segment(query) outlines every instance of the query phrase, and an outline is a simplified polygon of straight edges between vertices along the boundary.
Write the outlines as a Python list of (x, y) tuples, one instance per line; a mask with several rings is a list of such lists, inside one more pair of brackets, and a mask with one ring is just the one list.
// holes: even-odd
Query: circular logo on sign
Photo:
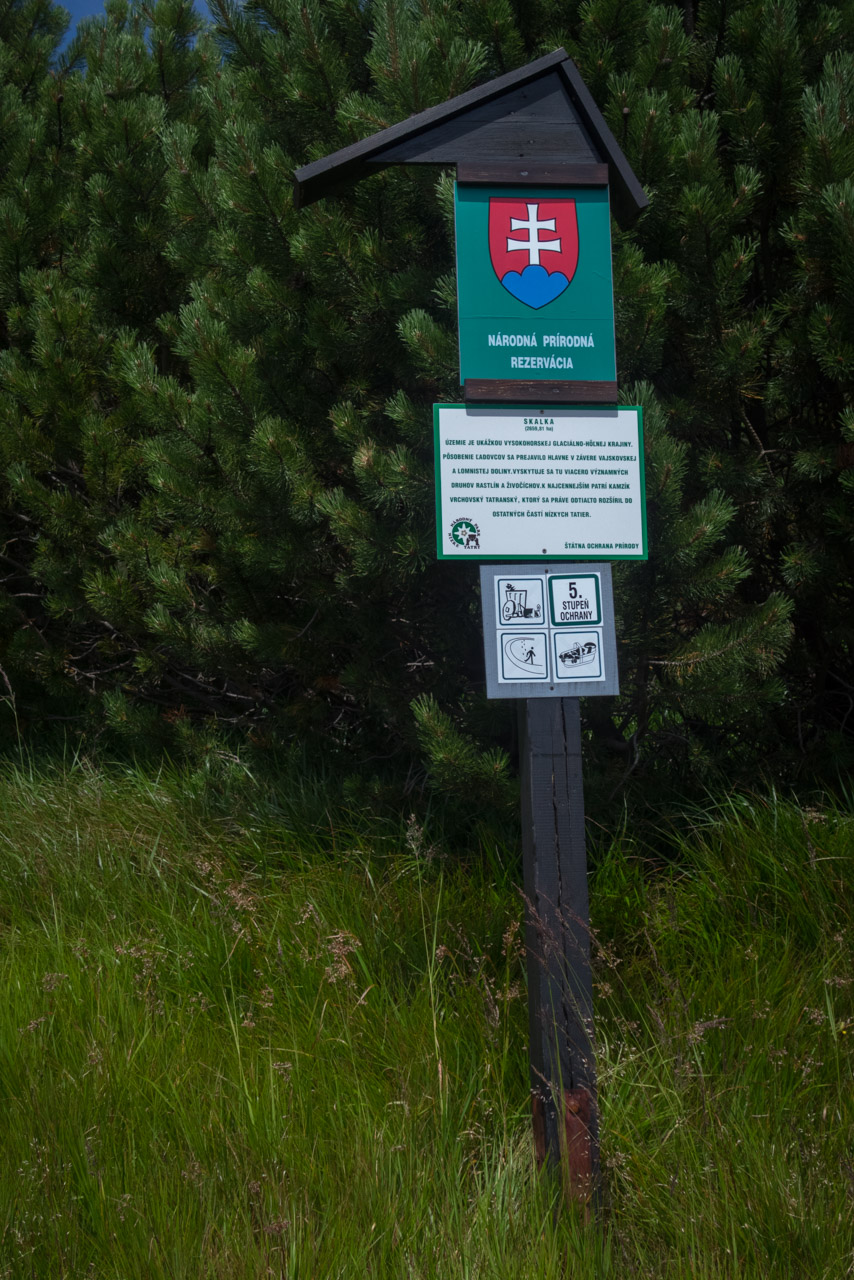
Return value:
[(454, 520), (449, 535), (449, 540), (454, 547), (469, 550), (479, 549), (480, 545), (479, 538), (480, 528), (473, 520), (466, 518)]

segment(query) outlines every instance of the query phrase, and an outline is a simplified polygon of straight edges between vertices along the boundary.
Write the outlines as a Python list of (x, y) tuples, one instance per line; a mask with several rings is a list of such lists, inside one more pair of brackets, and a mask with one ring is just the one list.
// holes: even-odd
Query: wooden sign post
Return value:
[(481, 565), (487, 696), (519, 698), (519, 734), (522, 771), (522, 819), (532, 1112), (535, 1148), (539, 1163), (561, 1164), (567, 1198), (587, 1205), (598, 1182), (598, 1131), (579, 697), (613, 695), (619, 691), (610, 564), (536, 562)]
[[(481, 562), (487, 696), (519, 699), (532, 1111), (537, 1160), (560, 1166), (568, 1199), (587, 1205), (595, 1195), (598, 1176), (598, 1132), (579, 698), (616, 692), (617, 678), (609, 565), (554, 564), (558, 560), (646, 559), (640, 412), (617, 408), (609, 210), (625, 225), (647, 205), (647, 198), (570, 58), (560, 50), (299, 169), (294, 176), (297, 208), (392, 163), (455, 166), (462, 405), (437, 406), (437, 535), (440, 558)], [(597, 419), (582, 426), (584, 405), (596, 405)]]
[(593, 1009), (579, 699), (527, 699), (519, 704), (520, 751), (522, 767), (522, 819), (532, 1114), (537, 1162), (562, 1162), (567, 1198), (588, 1204), (595, 1193), (599, 1173)]

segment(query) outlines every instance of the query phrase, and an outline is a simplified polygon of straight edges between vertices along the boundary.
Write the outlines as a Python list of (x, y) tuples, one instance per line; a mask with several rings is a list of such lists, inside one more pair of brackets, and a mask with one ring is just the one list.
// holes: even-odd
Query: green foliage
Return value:
[(473, 809), (481, 803), (492, 817), (501, 812), (511, 810), (516, 799), (516, 790), (510, 779), (508, 754), (499, 748), (484, 750), (455, 724), (452, 718), (443, 712), (431, 696), (423, 696), (412, 704), (419, 740), (432, 780), (444, 796), (453, 798), (466, 817), (471, 818)]
[(850, 1200), (854, 1033), (851, 975), (854, 916), (854, 823), (847, 812), (744, 797), (678, 815), (664, 839), (670, 862), (628, 836), (602, 845), (592, 883), (604, 1204), (596, 1224), (561, 1210), (555, 1182), (534, 1172), (526, 1059), (528, 1032), (518, 890), (497, 856), (450, 859), (440, 832), (358, 802), (348, 815), (304, 765), (279, 779), (287, 816), (250, 812), (232, 804), (223, 823), (194, 801), (192, 778), (93, 766), (80, 758), (66, 769), (5, 768), (0, 779), (0, 920), (4, 933), (0, 1022), (0, 1255), (9, 1277), (95, 1274), (108, 1280), (297, 1275), (560, 1280), (614, 1280), (635, 1275), (674, 1280), (795, 1280), (844, 1276), (854, 1245)]
[[(698, 1), (681, 9), (640, 0), (558, 5), (551, 0), (302, 4), (218, 1), (210, 30), (183, 0), (108, 5), (50, 65), (65, 18), (40, 0), (16, 1), (0, 17), (0, 660), (6, 705), (23, 732), (53, 718), (176, 749), (232, 729), (258, 747), (316, 734), (331, 750), (372, 757), (421, 754), (438, 781), (487, 808), (503, 785), (513, 734), (510, 708), (484, 707), (476, 583), (471, 567), (434, 563), (431, 402), (458, 399), (450, 177), (423, 169), (390, 169), (298, 213), (290, 200), (292, 169), (563, 43), (571, 51), (652, 200), (634, 229), (613, 232), (618, 346), (623, 401), (645, 405), (651, 561), (617, 569), (622, 697), (591, 701), (585, 714), (599, 779), (609, 792), (631, 778), (694, 785), (716, 767), (730, 775), (828, 773), (850, 756), (854, 686), (852, 344), (854, 13), (848, 0), (833, 8), (774, 0)], [(445, 767), (451, 726), (456, 764)]]

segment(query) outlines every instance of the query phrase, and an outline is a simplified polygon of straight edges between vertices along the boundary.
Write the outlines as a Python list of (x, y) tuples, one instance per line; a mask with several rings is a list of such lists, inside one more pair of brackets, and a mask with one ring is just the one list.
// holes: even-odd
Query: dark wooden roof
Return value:
[(549, 55), (392, 126), (295, 171), (295, 204), (301, 208), (328, 194), (346, 180), (355, 181), (390, 164), (487, 165), (527, 162), (552, 167), (607, 164), (614, 212), (621, 223), (630, 223), (648, 203), (642, 188), (571, 59), (562, 48)]

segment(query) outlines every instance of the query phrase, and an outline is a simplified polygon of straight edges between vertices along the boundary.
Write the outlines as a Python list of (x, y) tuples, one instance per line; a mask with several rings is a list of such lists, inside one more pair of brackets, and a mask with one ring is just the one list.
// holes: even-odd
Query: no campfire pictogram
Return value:
[(565, 291), (574, 276), (578, 264), (579, 244), (576, 204), (574, 199), (523, 200), (504, 197), (491, 197), (489, 204), (489, 244), (492, 266), (503, 287), (525, 305), (537, 310), (551, 303)]

